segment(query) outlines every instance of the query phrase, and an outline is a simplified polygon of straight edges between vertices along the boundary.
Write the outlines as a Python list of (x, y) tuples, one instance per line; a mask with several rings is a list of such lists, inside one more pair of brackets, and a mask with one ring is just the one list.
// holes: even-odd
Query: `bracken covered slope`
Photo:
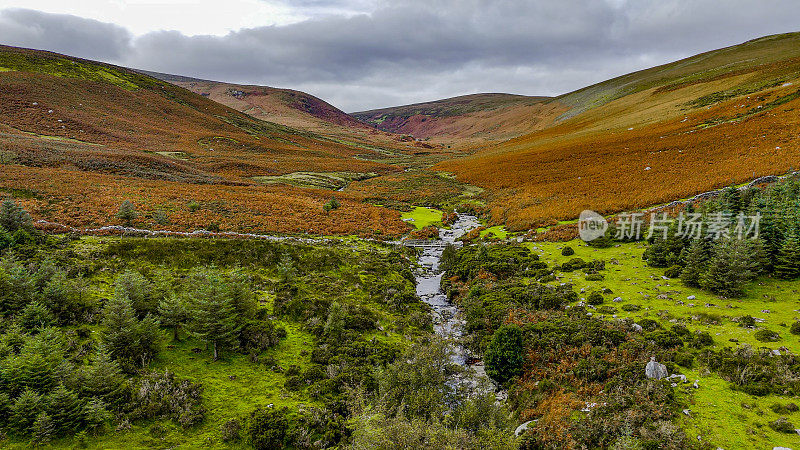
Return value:
[(184, 88), (195, 93), (259, 119), (319, 134), (339, 141), (362, 145), (376, 145), (392, 149), (406, 150), (420, 146), (415, 141), (406, 139), (399, 135), (365, 124), (323, 100), (307, 93), (295, 90), (255, 85), (244, 85), (151, 72), (139, 71), (156, 78)]
[(222, 230), (371, 234), (374, 230), (393, 235), (407, 229), (396, 212), (364, 204), (358, 195), (338, 194), (342, 207), (327, 214), (322, 209), (331, 196), (331, 191), (295, 188), (284, 185), (263, 186), (256, 181), (261, 177), (277, 176), (298, 171), (384, 174), (398, 172), (400, 168), (379, 161), (386, 155), (372, 148), (344, 143), (315, 133), (257, 119), (176, 86), (127, 69), (52, 53), (4, 46), (0, 48), (0, 194), (24, 198), (25, 206), (38, 218), (62, 221), (74, 226), (101, 225), (120, 222), (113, 216), (123, 199), (131, 200), (140, 212), (137, 225), (172, 229), (218, 228)]
[(449, 143), (471, 143), (478, 144), (489, 141), (504, 140), (545, 128), (557, 117), (566, 110), (565, 106), (549, 97), (530, 97), (520, 95), (486, 93), (462, 96), (430, 102), (353, 113), (352, 115), (362, 121), (385, 131), (410, 135), (416, 138)]
[(563, 219), (573, 219), (585, 208), (607, 213), (653, 205), (768, 174), (783, 173), (800, 166), (800, 113), (800, 34), (793, 33), (762, 38), (610, 80), (557, 98), (558, 102), (568, 107), (550, 127), (483, 149), (472, 156), (440, 163), (436, 169), (452, 172), (462, 181), (486, 188), (492, 193), (490, 204), (494, 221), (507, 223), (513, 229), (523, 229)]

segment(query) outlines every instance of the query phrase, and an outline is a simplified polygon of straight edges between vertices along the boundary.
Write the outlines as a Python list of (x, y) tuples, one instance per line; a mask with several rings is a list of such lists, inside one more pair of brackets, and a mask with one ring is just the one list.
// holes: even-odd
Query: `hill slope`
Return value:
[(456, 173), (460, 180), (490, 189), (493, 220), (507, 223), (514, 229), (524, 229), (556, 220), (574, 218), (585, 208), (607, 213), (653, 205), (768, 174), (783, 173), (800, 165), (800, 154), (796, 142), (800, 121), (800, 33), (762, 38), (620, 77), (561, 96), (555, 100), (569, 108), (549, 127), (485, 149), (469, 157), (440, 163), (437, 169)]
[(564, 106), (548, 97), (531, 97), (518, 95), (485, 93), (461, 96), (437, 101), (353, 113), (352, 116), (385, 131), (410, 135), (420, 139), (430, 139), (436, 141), (457, 141), (478, 143), (488, 141), (503, 140), (541, 129), (549, 125), (553, 119), (566, 110)]
[(413, 149), (415, 143), (392, 133), (382, 131), (363, 123), (321, 99), (300, 91), (254, 85), (244, 85), (199, 79), (181, 76), (141, 71), (141, 72), (183, 88), (249, 115), (258, 119), (312, 132), (339, 140), (366, 145), (376, 145), (400, 150)]
[[(252, 118), (226, 106), (154, 78), (123, 68), (46, 52), (0, 46), (0, 164), (0, 191), (27, 198), (27, 206), (37, 218), (59, 220), (78, 227), (119, 222), (113, 216), (122, 199), (131, 199), (139, 209), (139, 225), (191, 229), (208, 227), (235, 230), (334, 232), (364, 232), (376, 229), (392, 233), (406, 229), (396, 212), (361, 204), (361, 197), (341, 194), (342, 209), (326, 215), (321, 207), (330, 197), (330, 191), (294, 188), (283, 185), (265, 186), (257, 181), (298, 171), (358, 174), (394, 173), (403, 169), (384, 163), (385, 152), (337, 141), (318, 134)], [(155, 224), (156, 211), (164, 211), (169, 223)]]

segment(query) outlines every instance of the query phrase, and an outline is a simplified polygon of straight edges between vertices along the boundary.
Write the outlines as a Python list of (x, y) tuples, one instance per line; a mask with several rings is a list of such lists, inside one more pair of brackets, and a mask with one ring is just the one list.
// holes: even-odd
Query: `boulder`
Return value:
[(665, 378), (669, 375), (666, 366), (655, 361), (655, 357), (651, 357), (651, 361), (647, 363), (646, 368), (645, 367), (646, 376), (651, 379), (657, 379), (659, 380)]

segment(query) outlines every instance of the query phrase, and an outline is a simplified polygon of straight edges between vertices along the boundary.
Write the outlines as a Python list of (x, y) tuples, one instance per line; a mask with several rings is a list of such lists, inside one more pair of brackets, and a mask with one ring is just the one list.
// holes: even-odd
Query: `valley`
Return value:
[[(799, 136), (800, 33), (764, 37), (613, 79), (555, 97), (477, 94), (348, 114), (314, 95), (290, 89), (230, 83), (138, 70), (42, 51), (0, 45), (0, 418), (0, 445), (4, 448), (288, 448), (627, 449), (800, 448), (800, 217)], [(608, 227), (593, 241), (578, 238), (581, 211), (594, 210)], [(740, 236), (743, 218), (758, 217), (755, 235)], [(695, 218), (700, 238), (685, 234), (685, 217)], [(642, 236), (630, 237), (632, 214), (639, 214)], [(677, 218), (657, 227), (658, 212)]]

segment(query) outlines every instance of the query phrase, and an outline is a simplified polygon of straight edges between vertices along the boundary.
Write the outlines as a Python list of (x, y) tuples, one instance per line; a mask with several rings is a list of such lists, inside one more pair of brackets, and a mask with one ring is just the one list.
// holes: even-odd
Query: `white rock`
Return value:
[(691, 296), (687, 296), (687, 300), (695, 300), (696, 298), (696, 296), (694, 295), (689, 295)]
[(519, 436), (523, 434), (528, 428), (529, 425), (533, 422), (535, 421), (531, 420), (524, 423), (518, 426), (515, 430), (515, 436)]

